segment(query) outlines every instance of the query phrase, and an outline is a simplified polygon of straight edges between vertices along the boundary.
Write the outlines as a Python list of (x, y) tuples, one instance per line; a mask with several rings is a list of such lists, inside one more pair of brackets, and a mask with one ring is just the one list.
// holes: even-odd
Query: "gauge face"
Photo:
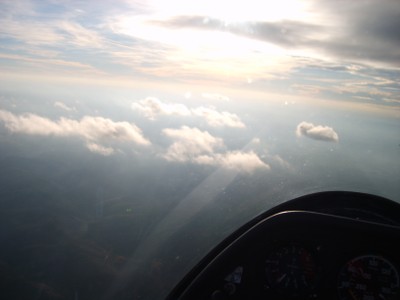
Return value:
[(390, 300), (399, 299), (399, 276), (398, 272), (392, 263), (380, 256), (370, 255), (366, 255), (357, 257), (348, 262), (342, 269), (339, 275), (338, 290), (340, 300)]
[(277, 289), (278, 291), (288, 295), (298, 295), (307, 293), (312, 291), (312, 290), (315, 285), (317, 275), (316, 264), (310, 252), (302, 247), (291, 245), (282, 247), (270, 254), (266, 261), (266, 273), (269, 287)]

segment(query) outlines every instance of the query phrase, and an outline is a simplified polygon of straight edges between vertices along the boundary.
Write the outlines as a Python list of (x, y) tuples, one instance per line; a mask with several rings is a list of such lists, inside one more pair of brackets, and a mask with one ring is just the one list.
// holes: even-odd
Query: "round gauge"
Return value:
[(338, 287), (339, 297), (340, 300), (390, 300), (399, 299), (399, 276), (398, 272), (392, 263), (380, 256), (370, 255), (366, 255), (357, 257), (349, 261), (342, 269), (339, 275)]
[(278, 291), (287, 295), (299, 295), (311, 292), (315, 285), (317, 274), (316, 263), (309, 251), (302, 247), (291, 245), (282, 247), (270, 254), (266, 261), (266, 273), (269, 287), (277, 289)]

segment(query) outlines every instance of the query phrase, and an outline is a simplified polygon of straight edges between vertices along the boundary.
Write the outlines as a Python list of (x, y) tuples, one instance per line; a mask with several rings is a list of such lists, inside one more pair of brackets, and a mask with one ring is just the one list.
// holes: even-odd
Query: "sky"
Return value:
[(324, 98), (398, 107), (400, 54), (399, 47), (399, 6), (396, 0), (373, 1), (364, 0), (353, 3), (326, 1), (239, 1), (233, 5), (230, 1), (165, 1), (147, 1), (22, 1), (2, 1), (0, 25), (2, 76), (31, 77), (54, 78), (103, 82), (110, 84), (129, 84), (138, 80), (155, 83), (161, 81), (170, 85), (177, 83), (211, 87), (221, 86)]
[[(276, 139), (290, 137), (293, 141), (310, 140), (320, 147), (340, 148), (344, 131), (342, 117), (357, 122), (357, 118), (389, 120), (391, 131), (383, 130), (392, 139), (400, 117), (400, 43), (399, 34), (400, 6), (396, 0), (372, 1), (271, 1), (155, 1), (2, 1), (0, 5), (0, 74), (1, 80), (0, 121), (7, 134), (65, 139), (72, 138), (81, 141), (82, 149), (106, 157), (117, 155), (141, 155), (172, 162), (226, 169), (249, 174), (259, 171), (270, 171), (274, 164), (292, 171), (291, 155), (283, 156), (285, 141), (280, 146)], [(282, 119), (291, 121), (284, 126)]]

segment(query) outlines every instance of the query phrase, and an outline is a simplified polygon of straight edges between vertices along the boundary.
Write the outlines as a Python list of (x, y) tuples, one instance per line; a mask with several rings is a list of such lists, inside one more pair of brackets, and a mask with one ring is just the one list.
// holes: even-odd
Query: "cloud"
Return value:
[[(339, 29), (343, 27), (326, 42), (322, 41), (319, 46), (323, 46), (327, 51), (338, 56), (349, 59), (360, 59), (366, 61), (384, 62), (392, 67), (400, 65), (400, 52), (396, 49), (400, 49), (400, 38), (398, 32), (400, 25), (400, 6), (397, 0), (363, 1), (355, 1), (350, 4), (342, 0), (337, 3), (325, 0), (315, 2), (327, 17), (331, 17), (336, 20), (335, 28)], [(342, 24), (346, 24), (345, 28)]]
[(147, 97), (149, 98), (144, 99), (132, 104), (132, 109), (137, 110), (144, 114), (148, 118), (151, 120), (155, 120), (158, 115), (172, 115), (187, 116), (192, 115), (190, 111), (185, 105), (177, 103), (166, 103), (162, 102), (156, 98), (152, 97)]
[(332, 142), (338, 142), (339, 138), (337, 133), (333, 130), (333, 128), (327, 126), (315, 125), (311, 123), (305, 122), (301, 122), (297, 127), (296, 132), (297, 136), (304, 136), (317, 140)]
[(226, 111), (221, 112), (217, 111), (215, 107), (206, 107), (202, 106), (190, 109), (186, 105), (179, 103), (165, 103), (156, 98), (150, 97), (139, 101), (132, 104), (132, 109), (139, 111), (146, 117), (151, 120), (155, 120), (157, 116), (161, 115), (192, 116), (202, 117), (211, 127), (220, 127), (225, 126), (230, 127), (243, 128), (246, 126), (237, 115)]
[(61, 109), (69, 112), (74, 111), (76, 111), (76, 108), (74, 107), (70, 107), (64, 103), (58, 101), (54, 103), (54, 106)]
[(321, 32), (325, 27), (300, 21), (291, 20), (267, 21), (260, 21), (256, 20), (252, 21), (245, 21), (228, 23), (223, 20), (216, 18), (211, 18), (199, 15), (197, 16), (188, 16), (182, 15), (180, 16), (176, 16), (166, 20), (155, 20), (151, 22), (151, 24), (179, 29), (180, 28), (187, 28), (209, 30), (215, 31), (215, 30), (232, 33), (238, 35), (266, 41), (284, 47), (301, 46), (311, 40), (311, 36), (315, 36), (315, 32)]
[(220, 18), (213, 18), (202, 15), (181, 15), (173, 16), (168, 19), (153, 21), (153, 25), (179, 29), (186, 28), (202, 30), (228, 32), (236, 35), (263, 41), (292, 50), (306, 50), (311, 56), (320, 55), (325, 55), (346, 60), (359, 61), (371, 63), (382, 62), (390, 66), (399, 66), (400, 58), (400, 40), (398, 32), (400, 25), (400, 7), (397, 0), (365, 1), (354, 1), (350, 4), (346, 1), (311, 1), (307, 2), (308, 10), (308, 17), (296, 20), (288, 18), (265, 21), (255, 20), (249, 21), (243, 20), (239, 22), (227, 22)]
[(150, 141), (143, 136), (142, 132), (136, 125), (126, 122), (115, 122), (110, 119), (101, 117), (85, 116), (80, 120), (75, 120), (63, 117), (56, 121), (33, 114), (28, 113), (20, 115), (16, 115), (10, 112), (4, 110), (0, 110), (0, 120), (4, 122), (7, 129), (11, 132), (29, 134), (27, 135), (56, 136), (64, 137), (73, 136), (80, 137), (86, 141), (88, 149), (94, 152), (101, 153), (109, 156), (111, 148), (107, 148), (99, 145), (96, 143), (123, 142), (133, 142), (142, 146), (150, 145)]
[(95, 143), (90, 143), (90, 142), (86, 144), (87, 149), (94, 153), (101, 154), (99, 155), (107, 156), (112, 155), (115, 151), (114, 149), (110, 147), (106, 147)]
[(184, 126), (179, 129), (164, 129), (163, 133), (167, 136), (175, 140), (167, 150), (163, 157), (168, 161), (189, 162), (194, 164), (215, 166), (240, 172), (251, 173), (258, 169), (270, 170), (270, 166), (263, 162), (254, 151), (229, 151), (225, 152), (221, 151), (224, 147), (222, 139), (211, 135), (210, 133), (194, 128)]
[(175, 140), (175, 142), (168, 148), (167, 152), (164, 157), (168, 160), (173, 161), (178, 161), (182, 162), (196, 160), (194, 159), (204, 153), (208, 154), (212, 154), (216, 148), (223, 146), (223, 142), (221, 138), (217, 138), (205, 131), (202, 131), (196, 128), (191, 128), (183, 125), (180, 129), (164, 129), (163, 134)]
[(39, 7), (43, 5), (48, 5), (48, 3), (39, 4), (32, 1), (22, 1), (23, 3), (14, 4), (10, 1), (4, 5), (2, 4), (0, 15), (0, 34), (4, 35), (16, 40), (32, 45), (38, 45), (42, 46), (49, 45), (54, 46), (61, 45), (65, 47), (68, 44), (74, 46), (95, 48), (104, 47), (104, 43), (103, 39), (99, 33), (99, 27), (93, 29), (87, 28), (74, 21), (74, 12), (66, 10), (52, 11), (52, 13), (43, 13)]
[(310, 41), (315, 32), (322, 32), (325, 28), (321, 26), (300, 21), (291, 20), (275, 21), (245, 21), (228, 23), (220, 19), (201, 16), (176, 16), (168, 20), (151, 22), (156, 25), (169, 26), (172, 28), (188, 28), (208, 30), (217, 30), (232, 33), (238, 35), (266, 41), (284, 47), (302, 46)]
[(57, 68), (61, 67), (65, 70), (71, 70), (75, 72), (75, 74), (80, 71), (95, 74), (103, 74), (101, 71), (87, 64), (74, 61), (46, 58), (35, 58), (21, 55), (9, 54), (0, 53), (0, 58), (14, 61), (19, 62), (25, 62), (32, 65), (38, 66), (42, 65), (46, 65), (47, 68), (52, 67)]
[(210, 126), (217, 127), (224, 126), (240, 128), (244, 128), (245, 125), (236, 114), (230, 113), (225, 111), (219, 112), (213, 107), (205, 107), (201, 106), (192, 110), (193, 115), (203, 117)]
[(238, 151), (231, 151), (233, 152), (228, 152), (224, 154), (220, 154), (216, 156), (216, 164), (228, 169), (231, 169), (248, 173), (252, 173), (255, 169), (262, 169), (269, 170), (270, 166), (263, 162), (255, 152), (251, 151), (246, 152)]
[(202, 165), (206, 165), (217, 166), (226, 169), (233, 170), (246, 173), (253, 173), (256, 169), (263, 170), (269, 170), (271, 169), (269, 165), (260, 159), (260, 157), (253, 151), (230, 151), (223, 153), (216, 153), (196, 156), (190, 161), (193, 163)]

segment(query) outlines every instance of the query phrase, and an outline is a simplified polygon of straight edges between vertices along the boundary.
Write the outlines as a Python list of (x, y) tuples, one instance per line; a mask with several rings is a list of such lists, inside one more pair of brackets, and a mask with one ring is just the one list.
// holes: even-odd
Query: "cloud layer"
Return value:
[(301, 122), (297, 127), (296, 132), (297, 136), (304, 136), (308, 137), (312, 139), (331, 142), (338, 142), (339, 138), (337, 133), (331, 127), (319, 125), (315, 125), (311, 123), (307, 122)]
[[(78, 120), (63, 117), (55, 120), (30, 113), (18, 115), (5, 110), (0, 110), (0, 120), (10, 132), (31, 135), (66, 137), (77, 137), (83, 140), (87, 149), (92, 152), (105, 156), (113, 155), (118, 149), (112, 145), (118, 142), (131, 143), (143, 146), (147, 146), (151, 144), (149, 140), (143, 136), (142, 132), (136, 125), (126, 122), (116, 122), (110, 119), (101, 117), (85, 116)], [(269, 170), (270, 166), (260, 159), (254, 151), (227, 151), (222, 138), (216, 137), (205, 131), (187, 126), (183, 126), (177, 129), (173, 128), (164, 128), (161, 133), (173, 142), (160, 154), (163, 159), (173, 162), (188, 162), (193, 164), (214, 166), (246, 173), (253, 173), (256, 169)]]

